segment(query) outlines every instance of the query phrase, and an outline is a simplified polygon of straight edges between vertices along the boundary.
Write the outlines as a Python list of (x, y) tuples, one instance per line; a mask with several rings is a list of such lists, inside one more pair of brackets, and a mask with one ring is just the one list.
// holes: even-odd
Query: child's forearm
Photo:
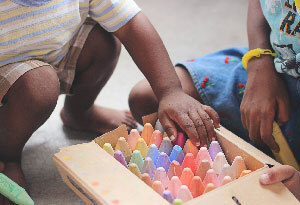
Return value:
[(181, 85), (179, 80), (175, 72), (167, 52), (159, 36), (147, 18), (143, 13), (138, 13), (135, 17), (119, 30), (114, 33), (120, 40), (124, 45), (139, 68), (143, 73), (149, 82), (155, 94), (159, 100), (166, 94), (170, 91), (181, 90)]

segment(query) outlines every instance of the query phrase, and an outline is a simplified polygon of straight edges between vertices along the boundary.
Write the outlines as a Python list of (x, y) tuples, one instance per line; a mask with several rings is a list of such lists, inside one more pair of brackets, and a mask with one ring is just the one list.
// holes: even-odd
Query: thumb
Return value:
[(168, 136), (169, 136), (170, 139), (173, 143), (176, 140), (177, 136), (177, 131), (176, 127), (174, 123), (167, 115), (162, 115), (164, 116), (159, 117), (159, 120)]
[(261, 175), (259, 179), (261, 184), (265, 185), (272, 184), (284, 181), (291, 178), (294, 174), (295, 173), (295, 169), (293, 167), (285, 165), (278, 165), (280, 166), (275, 166), (269, 169), (268, 169), (266, 173)]

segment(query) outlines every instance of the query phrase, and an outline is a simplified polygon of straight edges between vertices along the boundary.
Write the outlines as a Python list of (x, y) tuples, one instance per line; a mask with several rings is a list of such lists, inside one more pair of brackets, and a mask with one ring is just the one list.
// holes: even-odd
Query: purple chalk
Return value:
[(173, 148), (173, 149), (170, 155), (170, 161), (172, 162), (174, 160), (178, 161), (180, 164), (181, 165), (184, 159), (184, 155), (183, 151), (181, 147), (177, 145), (176, 144)]
[(153, 179), (156, 169), (156, 168), (151, 158), (150, 157), (146, 157), (146, 160), (145, 158), (144, 163), (142, 169), (142, 174), (147, 173), (148, 173), (151, 179)]
[(164, 168), (167, 173), (169, 168), (169, 167), (171, 163), (167, 154), (163, 152), (161, 152), (156, 165), (157, 168), (162, 167)]
[(169, 203), (173, 204), (174, 199), (170, 191), (166, 190), (162, 193), (164, 194), (162, 195), (164, 199), (166, 199)]
[(171, 152), (173, 147), (172, 143), (169, 137), (164, 137), (160, 146), (159, 151), (162, 152), (167, 153), (165, 154), (170, 155)]
[(117, 150), (114, 154), (114, 158), (127, 168), (128, 168), (128, 166), (125, 160), (125, 158), (123, 154), (120, 150)]
[(148, 151), (147, 156), (148, 157), (150, 157), (156, 166), (158, 158), (160, 154), (160, 153), (156, 145), (155, 144), (151, 144)]
[(214, 160), (216, 156), (219, 152), (223, 152), (218, 142), (216, 141), (212, 141), (208, 150), (208, 151), (210, 155), (212, 160), (214, 161)]

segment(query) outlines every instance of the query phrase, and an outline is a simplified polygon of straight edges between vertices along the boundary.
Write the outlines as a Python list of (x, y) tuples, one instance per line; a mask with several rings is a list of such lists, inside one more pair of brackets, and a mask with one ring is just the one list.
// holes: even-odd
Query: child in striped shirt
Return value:
[(121, 42), (126, 48), (137, 65), (149, 81), (159, 102), (158, 110), (160, 121), (173, 141), (177, 135), (176, 124), (180, 126), (190, 136), (194, 143), (204, 146), (206, 142), (205, 135), (212, 139), (215, 133), (213, 128), (218, 126), (219, 122), (217, 114), (208, 106), (203, 105), (183, 92), (180, 82), (172, 66), (171, 62), (164, 46), (156, 31), (137, 5), (131, 0), (0, 0), (0, 136), (0, 161), (4, 162), (3, 172), (22, 186), (26, 188), (23, 174), (20, 165), (22, 149), (32, 133), (44, 123), (53, 111), (59, 94), (63, 93), (67, 94), (61, 115), (64, 125), (81, 130), (86, 130), (103, 133), (125, 123), (131, 128), (135, 127), (135, 122), (130, 113), (115, 110), (94, 105), (95, 99), (112, 74), (118, 60)]

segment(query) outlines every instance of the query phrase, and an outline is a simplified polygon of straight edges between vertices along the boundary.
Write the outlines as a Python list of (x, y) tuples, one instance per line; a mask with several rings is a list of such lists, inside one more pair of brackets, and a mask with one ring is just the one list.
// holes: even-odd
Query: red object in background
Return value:
[(238, 87), (240, 88), (244, 87), (244, 84), (242, 83), (238, 83)]
[(201, 88), (202, 86), (204, 89), (205, 85), (205, 82), (202, 82), (201, 84)]
[(230, 57), (226, 56), (225, 59), (224, 63), (225, 61), (225, 63), (229, 63), (229, 61)]
[(203, 81), (204, 82), (206, 82), (210, 79), (207, 77), (205, 77)]
[(189, 59), (191, 60), (187, 60), (187, 62), (194, 62), (196, 60), (194, 59)]

